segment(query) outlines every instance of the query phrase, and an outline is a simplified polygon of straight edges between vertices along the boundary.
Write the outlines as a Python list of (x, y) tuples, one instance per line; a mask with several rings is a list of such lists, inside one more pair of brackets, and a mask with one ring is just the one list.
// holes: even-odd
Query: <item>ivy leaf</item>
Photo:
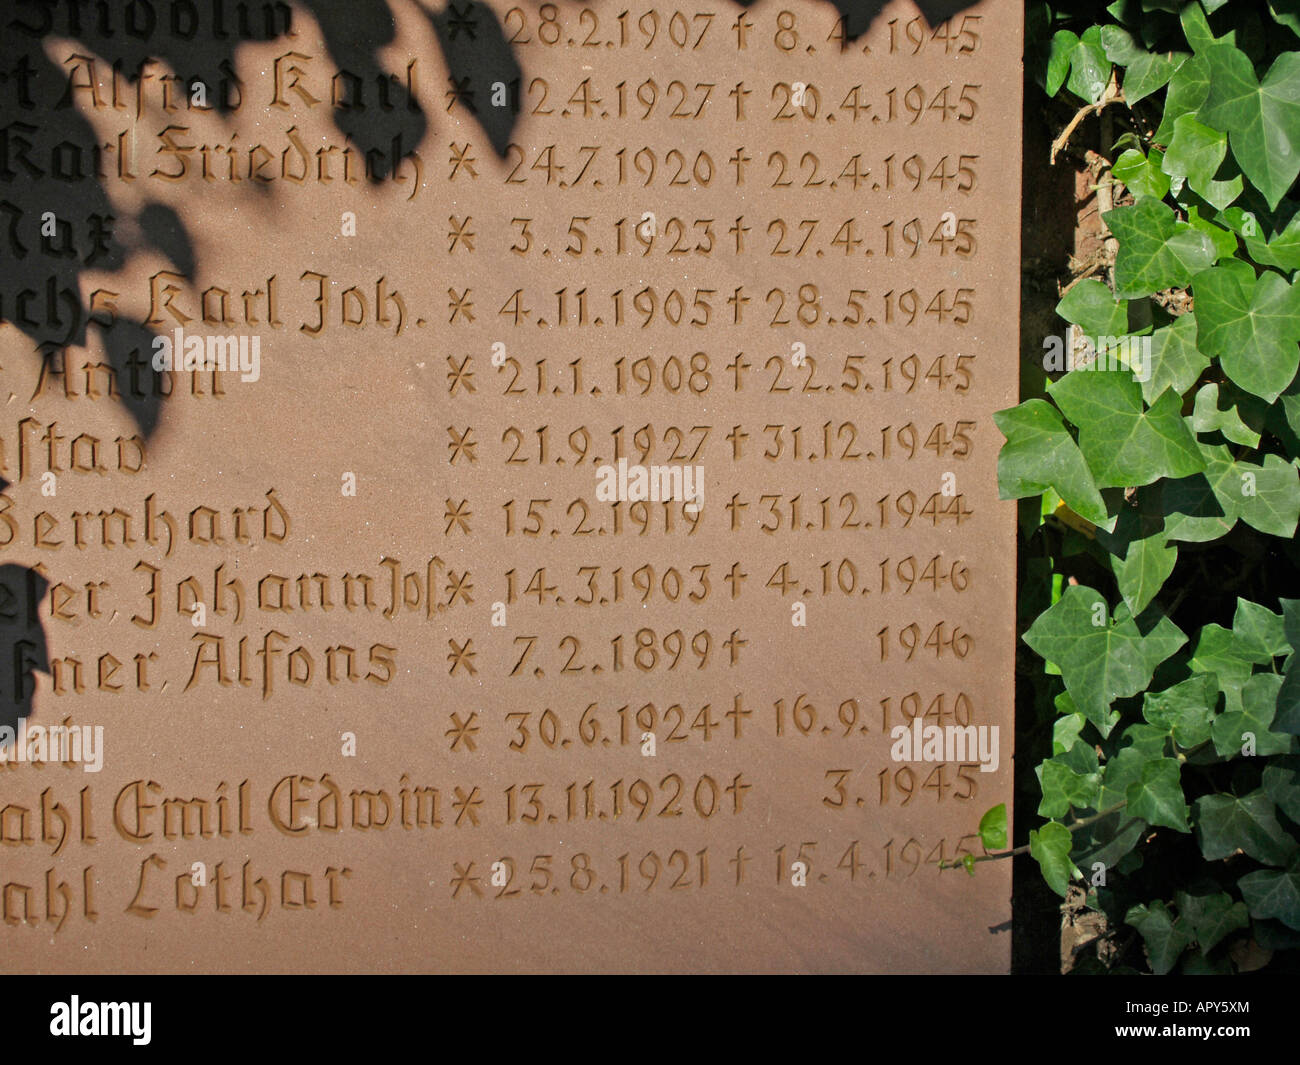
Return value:
[(1048, 392), (1066, 417), (1079, 428), (1079, 445), (1098, 488), (1142, 486), (1164, 477), (1183, 478), (1206, 468), (1194, 438), (1181, 416), (1181, 398), (1169, 391), (1164, 392), (1149, 409), (1144, 410), (1141, 386), (1130, 374), (1110, 371), (1076, 370), (1048, 386)]
[(1244, 903), (1234, 900), (1225, 892), (1201, 896), (1195, 896), (1179, 890), (1173, 897), (1181, 917), (1190, 928), (1203, 952), (1209, 952), (1227, 935), (1236, 930), (1249, 927), (1249, 913)]
[(1106, 284), (1094, 279), (1086, 279), (1073, 286), (1057, 304), (1056, 313), (1066, 321), (1077, 325), (1090, 337), (1117, 337), (1126, 335), (1129, 331), (1127, 301), (1118, 301)]
[(1286, 424), (1294, 435), (1300, 438), (1300, 392), (1294, 384), (1281, 398), (1282, 405)]
[(1193, 429), (1198, 433), (1221, 432), (1226, 439), (1253, 448), (1258, 447), (1261, 435), (1253, 431), (1241, 418), (1235, 405), (1230, 405), (1225, 409), (1219, 406), (1220, 392), (1218, 383), (1208, 383), (1197, 391), (1191, 420)]
[(1169, 144), (1161, 166), (1164, 172), (1179, 185), (1185, 180), (1190, 188), (1218, 210), (1224, 209), (1242, 194), (1244, 186), (1241, 176), (1237, 176), (1225, 181), (1216, 181), (1215, 176), (1227, 155), (1227, 134), (1196, 121), (1192, 114), (1177, 117), (1174, 127), (1174, 135)]
[(1051, 489), (1077, 514), (1096, 525), (1113, 525), (1101, 496), (1080, 450), (1064, 424), (1059, 411), (1044, 399), (1031, 399), (1018, 406), (994, 413), (994, 422), (1007, 440), (998, 457), (999, 499), (1011, 499), (1037, 495)]
[(1049, 97), (1055, 97), (1064, 83), (1069, 72), (1071, 57), (1079, 42), (1078, 36), (1067, 30), (1060, 30), (1053, 35), (1049, 47), (1046, 75), (1045, 89)]
[(1134, 615), (1140, 614), (1159, 591), (1174, 569), (1178, 553), (1177, 545), (1168, 544), (1162, 532), (1146, 538), (1130, 542), (1124, 559), (1118, 563), (1111, 561), (1122, 597)]
[(1149, 369), (1143, 367), (1145, 378), (1142, 382), (1143, 399), (1150, 405), (1167, 388), (1180, 395), (1187, 392), (1211, 362), (1210, 357), (1202, 353), (1196, 346), (1196, 321), (1192, 314), (1184, 314), (1170, 325), (1155, 331), (1150, 338), (1148, 363)]
[(1058, 822), (1050, 821), (1037, 830), (1031, 830), (1029, 834), (1030, 855), (1038, 862), (1045, 881), (1059, 895), (1064, 897), (1071, 879), (1078, 874), (1069, 857), (1073, 841), (1069, 830)]
[(1274, 730), (1300, 736), (1300, 667), (1292, 665), (1283, 679), (1277, 700), (1277, 711), (1273, 724)]
[(1087, 742), (1074, 744), (1069, 750), (1053, 756), (1053, 761), (1069, 768), (1075, 773), (1081, 776), (1097, 776), (1099, 772), (1099, 761), (1095, 747)]
[[(1241, 712), (1240, 690), (1252, 673), (1258, 657), (1250, 648), (1242, 645), (1232, 631), (1212, 623), (1203, 627), (1198, 637), (1195, 649), (1188, 665), (1193, 672), (1213, 675), (1224, 691), (1229, 711)], [(1232, 745), (1235, 750), (1241, 748), (1238, 742)]]
[(1209, 237), (1215, 249), (1216, 261), (1234, 257), (1238, 250), (1238, 239), (1236, 234), (1217, 222), (1202, 217), (1198, 204), (1185, 204), (1188, 224)]
[(1255, 212), (1247, 210), (1241, 207), (1230, 207), (1219, 213), (1217, 217), (1218, 221), (1227, 226), (1241, 238), (1263, 240), (1259, 220)]
[(1290, 29), (1300, 37), (1300, 0), (1268, 0), (1269, 11), (1274, 20)]
[[(1023, 638), (1028, 646), (1045, 659), (1056, 664), (1077, 707), (1103, 735), (1108, 735), (1111, 725), (1107, 712), (1114, 699), (1138, 694), (1148, 683), (1156, 667), (1186, 642), (1186, 636), (1164, 615), (1144, 634), (1125, 605), (1117, 606), (1112, 623), (1107, 623), (1106, 601), (1095, 591), (1081, 584), (1068, 587), (1058, 602), (1034, 622)], [(1100, 617), (1102, 624), (1093, 624)]]
[[(1280, 600), (1283, 610), (1283, 626), (1286, 645), (1292, 652), (1287, 664), (1287, 670), (1278, 694), (1277, 711), (1273, 726), (1276, 730), (1294, 735), (1300, 734), (1300, 652), (1300, 617), (1300, 600), (1284, 599)], [(1293, 817), (1294, 820), (1300, 821), (1300, 817)]]
[(1169, 731), (1178, 745), (1185, 749), (1195, 747), (1210, 738), (1212, 722), (1215, 716), (1219, 691), (1217, 675), (1211, 673), (1199, 673), (1161, 692), (1148, 692), (1144, 694), (1142, 712), (1144, 719), (1152, 725)]
[(1072, 809), (1087, 809), (1093, 806), (1099, 789), (1099, 774), (1094, 772), (1083, 775), (1057, 757), (1043, 761), (1038, 768), (1042, 797), (1037, 811), (1039, 815), (1048, 818), (1064, 817)]
[(1205, 11), (1199, 3), (1184, 4), (1179, 12), (1182, 29), (1189, 45), (1198, 53), (1214, 45), (1219, 39), (1214, 37), (1206, 16), (1206, 11), (1214, 11), (1210, 4), (1205, 4)]
[(1164, 757), (1169, 737), (1167, 731), (1145, 723), (1137, 723), (1129, 726), (1124, 730), (1121, 741), (1136, 750), (1148, 761)]
[(1160, 825), (1184, 832), (1191, 832), (1187, 817), (1187, 811), (1180, 780), (1180, 763), (1174, 758), (1157, 758), (1149, 760), (1144, 764), (1140, 781), (1131, 784), (1127, 791), (1128, 809), (1133, 815), (1141, 817), (1153, 825)]
[(1264, 770), (1262, 776), (1262, 787), (1266, 794), (1292, 821), (1300, 823), (1300, 757), (1288, 756), (1272, 760)]
[(1125, 101), (1131, 106), (1165, 85), (1178, 67), (1188, 57), (1183, 53), (1154, 52), (1141, 45), (1120, 25), (1108, 25), (1101, 28), (1101, 42), (1108, 58), (1111, 62), (1124, 68), (1123, 87)]
[(1072, 712), (1055, 720), (1053, 728), (1053, 754), (1062, 754), (1070, 751), (1079, 741), (1079, 737), (1083, 727), (1087, 723), (1083, 715), (1076, 712)]
[(1252, 916), (1259, 918), (1277, 918), (1290, 928), (1300, 930), (1300, 854), (1291, 860), (1285, 871), (1261, 870), (1242, 877), (1239, 882), (1239, 887)]
[(1282, 52), (1261, 81), (1257, 80), (1250, 58), (1233, 45), (1217, 44), (1198, 54), (1206, 61), (1210, 88), (1200, 113), (1205, 123), (1228, 133), (1232, 154), (1247, 177), (1264, 195), (1271, 209), (1276, 207), (1300, 173), (1300, 52)]
[(1149, 157), (1137, 149), (1128, 149), (1121, 154), (1112, 167), (1112, 175), (1129, 187), (1137, 197), (1150, 196), (1161, 200), (1171, 189), (1170, 179), (1163, 166), (1163, 154), (1153, 147)]
[(1232, 260), (1198, 274), (1194, 280), (1197, 345), (1206, 354), (1218, 357), (1225, 373), (1239, 386), (1272, 403), (1293, 380), (1300, 365), (1300, 291), (1275, 271), (1266, 271), (1257, 279), (1248, 262)]
[(1116, 867), (1125, 856), (1135, 849), (1150, 829), (1144, 820), (1128, 815), (1127, 810), (1121, 810), (1094, 823), (1075, 835), (1086, 835), (1089, 842), (1085, 845), (1076, 840), (1084, 848), (1077, 865), (1090, 869), (1095, 862), (1102, 862), (1108, 869)]
[(1279, 602), (1282, 608), (1284, 638), (1288, 646), (1293, 650), (1300, 651), (1300, 599), (1292, 599), (1280, 598)]
[(1290, 646), (1285, 632), (1283, 615), (1275, 613), (1258, 603), (1239, 598), (1233, 622), (1233, 633), (1239, 645), (1249, 653), (1253, 654), (1259, 664), (1270, 665), (1273, 658), (1286, 654)]
[[(1241, 755), (1248, 739), (1252, 739), (1256, 755), (1290, 754), (1294, 745), (1293, 737), (1274, 729), (1279, 691), (1283, 678), (1271, 673), (1260, 673), (1250, 677), (1240, 689), (1240, 710), (1228, 710), (1217, 717), (1212, 726), (1212, 737), (1216, 751), (1221, 757), (1230, 758)], [(1224, 684), (1225, 695), (1228, 705), (1232, 705), (1232, 690)]]
[(1101, 789), (1098, 801), (1098, 809), (1107, 809), (1127, 801), (1128, 788), (1140, 780), (1145, 759), (1139, 751), (1130, 746), (1122, 749), (1106, 763), (1103, 772)]
[(1272, 919), (1261, 919), (1252, 921), (1252, 936), (1259, 946), (1267, 950), (1289, 950), (1300, 946), (1300, 934), (1287, 928), (1279, 921)]
[(1174, 919), (1164, 902), (1154, 901), (1148, 906), (1144, 904), (1132, 907), (1125, 916), (1125, 922), (1139, 931), (1143, 938), (1148, 959), (1152, 969), (1157, 974), (1164, 975), (1172, 970), (1179, 956), (1192, 940), (1184, 922), (1180, 919)]
[(1284, 538), (1293, 538), (1300, 515), (1300, 471), (1276, 454), (1266, 454), (1263, 466), (1233, 459), (1226, 446), (1199, 444), (1207, 464), (1203, 473), (1167, 482), (1163, 487), (1163, 501), (1166, 512), (1165, 533), (1169, 539), (1196, 542), (1217, 539), (1231, 530), (1239, 518), (1259, 531)]
[(1007, 846), (1008, 835), (1007, 830), (1007, 811), (1006, 804), (1002, 803), (989, 809), (980, 820), (978, 828), (982, 843), (986, 851), (995, 851), (1003, 849)]
[(1258, 264), (1277, 267), (1285, 271), (1300, 269), (1300, 212), (1296, 212), (1282, 231), (1275, 231), (1269, 239), (1265, 240), (1256, 225), (1248, 227), (1249, 231), (1242, 234), (1249, 254)]
[(1208, 862), (1228, 858), (1239, 850), (1268, 865), (1284, 865), (1296, 851), (1298, 845), (1286, 833), (1276, 819), (1274, 802), (1263, 791), (1258, 789), (1243, 797), (1226, 794), (1212, 794), (1203, 796), (1195, 801), (1197, 831), (1203, 856)]
[(1065, 87), (1075, 95), (1095, 105), (1101, 97), (1111, 76), (1111, 64), (1101, 43), (1101, 28), (1093, 25), (1085, 31), (1069, 54), (1070, 72)]
[(1205, 234), (1176, 218), (1172, 208), (1154, 198), (1144, 197), (1134, 205), (1115, 208), (1104, 215), (1104, 221), (1119, 242), (1114, 274), (1117, 295), (1123, 298), (1138, 298), (1167, 288), (1188, 286), (1193, 276), (1211, 267), (1217, 257), (1213, 243)]
[(1210, 78), (1208, 65), (1202, 56), (1197, 55), (1183, 62), (1172, 75), (1166, 95), (1163, 116), (1154, 138), (1159, 143), (1168, 144), (1172, 137), (1177, 118), (1184, 114), (1195, 113), (1200, 109), (1209, 92)]

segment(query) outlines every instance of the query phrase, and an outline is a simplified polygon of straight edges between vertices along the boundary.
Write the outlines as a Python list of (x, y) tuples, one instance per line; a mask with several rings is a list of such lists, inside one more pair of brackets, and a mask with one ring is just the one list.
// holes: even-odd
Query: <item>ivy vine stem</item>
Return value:
[[(1076, 820), (1065, 826), (1072, 833), (1076, 831), (1121, 810), (1127, 806), (1127, 800), (1123, 800), (1117, 804), (1087, 817)], [(989, 861), (1001, 860), (1030, 852), (1030, 846), (1026, 844), (1016, 848), (991, 854), (972, 856), (972, 864)], [(963, 867), (964, 860), (956, 862), (942, 862), (938, 864), (941, 870)]]

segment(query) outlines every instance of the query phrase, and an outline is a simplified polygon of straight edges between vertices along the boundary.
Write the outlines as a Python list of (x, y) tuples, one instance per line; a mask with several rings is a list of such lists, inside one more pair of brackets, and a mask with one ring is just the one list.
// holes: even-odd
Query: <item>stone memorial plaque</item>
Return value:
[(0, 76), (2, 611), (0, 838), (4, 968), (27, 972), (582, 971), (997, 971), (1009, 968), (1010, 863), (939, 870), (982, 849), (976, 830), (983, 811), (1012, 799), (1015, 504), (997, 501), (994, 411), (1016, 402), (1022, 10), (1011, 3), (558, 3), (140, 1), (8, 4)]

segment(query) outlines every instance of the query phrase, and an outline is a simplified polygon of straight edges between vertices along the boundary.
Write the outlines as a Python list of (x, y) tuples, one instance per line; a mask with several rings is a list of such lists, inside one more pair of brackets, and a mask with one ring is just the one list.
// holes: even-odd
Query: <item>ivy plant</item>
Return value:
[[(1030, 4), (1027, 61), (1048, 106), (1074, 116), (1053, 150), (1083, 154), (1069, 139), (1098, 128), (1110, 135), (1099, 145), (1113, 263), (1069, 288), (1057, 306), (1070, 363), (1047, 367), (1045, 388), (995, 417), (1005, 441), (997, 464), (1001, 497), (1020, 500), (1022, 636), (1034, 700), (1019, 709), (1022, 733), (1041, 737), (1026, 847), (1049, 887), (1062, 896), (1075, 884), (1129, 944), (1117, 964), (1157, 972), (1227, 972), (1295, 962), (1300, 949), (1300, 580), (1295, 535), (1300, 512), (1300, 79), (1300, 5), (1284, 0), (1120, 0), (1111, 4)], [(1006, 810), (995, 807), (979, 825), (987, 850), (1006, 848)]]

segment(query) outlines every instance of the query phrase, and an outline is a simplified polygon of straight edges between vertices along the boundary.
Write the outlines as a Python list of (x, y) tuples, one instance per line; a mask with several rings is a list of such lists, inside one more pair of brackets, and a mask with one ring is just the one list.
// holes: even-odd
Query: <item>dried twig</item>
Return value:
[(1079, 110), (1054, 141), (1051, 147), (1050, 161), (1053, 166), (1057, 156), (1066, 145), (1077, 126), (1091, 114), (1099, 114), (1109, 103), (1124, 102), (1123, 94), (1118, 84), (1117, 74), (1113, 69), (1111, 79), (1095, 104), (1086, 105)]

